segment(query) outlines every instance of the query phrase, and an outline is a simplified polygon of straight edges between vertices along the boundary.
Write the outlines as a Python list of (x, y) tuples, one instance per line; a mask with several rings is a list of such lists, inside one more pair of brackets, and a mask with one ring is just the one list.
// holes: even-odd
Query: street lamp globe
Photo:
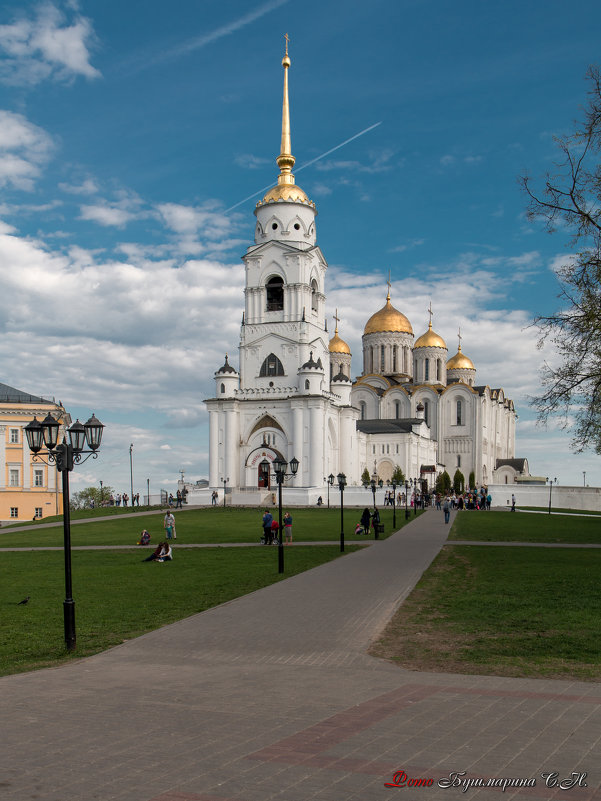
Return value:
[(80, 453), (84, 447), (86, 439), (86, 434), (85, 429), (78, 419), (77, 419), (68, 430), (70, 443), (75, 453)]
[(49, 451), (55, 450), (58, 440), (59, 422), (49, 413), (41, 424), (43, 431), (44, 444)]
[(93, 414), (84, 425), (86, 439), (88, 446), (92, 451), (96, 451), (100, 447), (104, 426)]

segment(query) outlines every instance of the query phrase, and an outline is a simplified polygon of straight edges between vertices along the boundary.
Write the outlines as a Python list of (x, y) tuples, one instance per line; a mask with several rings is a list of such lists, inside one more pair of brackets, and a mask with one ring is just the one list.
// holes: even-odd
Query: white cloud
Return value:
[(156, 207), (165, 225), (177, 234), (192, 235), (202, 233), (213, 238), (218, 238), (229, 232), (231, 225), (231, 218), (220, 212), (214, 210), (214, 205), (208, 203), (198, 207), (186, 206), (174, 203), (163, 203)]
[(273, 163), (272, 159), (262, 157), (258, 157), (250, 154), (241, 154), (235, 157), (235, 162), (237, 165), (246, 169), (263, 169), (265, 166)]
[(92, 178), (87, 178), (80, 184), (59, 183), (59, 188), (64, 192), (76, 195), (90, 195), (95, 194), (99, 191), (96, 183)]
[(107, 227), (112, 226), (123, 228), (127, 223), (136, 218), (136, 214), (123, 208), (106, 204), (98, 204), (94, 205), (85, 205), (81, 206), (79, 219), (93, 221), (99, 224)]
[(391, 150), (382, 150), (369, 153), (370, 162), (365, 164), (355, 160), (335, 160), (321, 161), (316, 164), (319, 171), (330, 172), (335, 171), (343, 173), (350, 173), (354, 172), (359, 173), (374, 174), (386, 172), (399, 168), (399, 164), (392, 159), (395, 155), (395, 151)]
[(422, 237), (421, 239), (414, 239), (390, 249), (390, 253), (400, 252), (404, 252), (410, 249), (423, 245), (425, 241)]
[(90, 64), (90, 46), (94, 44), (95, 38), (90, 21), (75, 12), (69, 15), (50, 2), (38, 5), (35, 18), (20, 17), (10, 24), (0, 25), (0, 76), (0, 80), (12, 84), (36, 84), (46, 79), (67, 80), (79, 75), (94, 79), (100, 76), (99, 71)]
[(40, 174), (40, 166), (48, 160), (53, 148), (53, 143), (51, 138), (44, 130), (32, 123), (20, 114), (5, 110), (0, 110), (0, 187), (9, 185), (22, 190), (30, 191), (34, 188), (35, 180)]

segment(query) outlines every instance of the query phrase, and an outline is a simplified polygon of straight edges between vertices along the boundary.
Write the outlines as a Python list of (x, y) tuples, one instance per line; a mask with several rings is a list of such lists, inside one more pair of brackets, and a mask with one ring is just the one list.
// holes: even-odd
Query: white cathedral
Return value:
[(351, 375), (351, 350), (338, 333), (338, 315), (333, 339), (327, 333), (325, 284), (327, 263), (316, 241), (316, 206), (294, 181), (291, 148), (288, 88), (288, 50), (283, 58), (284, 80), (281, 149), (277, 162), (280, 172), (276, 184), (257, 204), (254, 242), (242, 258), (245, 264), (245, 304), (240, 335), (238, 371), (227, 358), (215, 375), (215, 397), (206, 400), (210, 419), (209, 488), (227, 487), (233, 493), (263, 492), (275, 488), (274, 459), (299, 460), (298, 472), (290, 481), (298, 500), (314, 502), (316, 493), (324, 492), (326, 475), (344, 473), (349, 485), (360, 485), (364, 469), (386, 482), (398, 464), (406, 477), (426, 479), (431, 488), (437, 475), (445, 469), (452, 478), (458, 468), (467, 480), (472, 471), (478, 484), (509, 483), (528, 472), (526, 459), (514, 459), (516, 411), (502, 390), (476, 384), (476, 368), (460, 347), (450, 359), (445, 341), (432, 329), (431, 314), (428, 330), (416, 339), (409, 319), (392, 305), (389, 289), (385, 305), (368, 319), (363, 334), (363, 373), (353, 382)]

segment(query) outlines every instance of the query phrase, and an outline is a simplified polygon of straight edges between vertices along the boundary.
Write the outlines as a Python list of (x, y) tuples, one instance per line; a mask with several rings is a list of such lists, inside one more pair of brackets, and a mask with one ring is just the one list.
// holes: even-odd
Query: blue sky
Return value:
[(570, 452), (570, 436), (557, 427), (538, 429), (527, 398), (538, 391), (538, 366), (554, 352), (537, 350), (532, 318), (559, 307), (553, 269), (570, 255), (567, 233), (549, 235), (526, 220), (517, 178), (522, 172), (541, 177), (557, 157), (553, 137), (570, 132), (586, 100), (586, 68), (599, 60), (600, 4), (592, 1), (571, 5), (550, 0), (502, 3), (374, 0), (370, 3), (286, 0), (159, 3), (106, 0), (35, 2), (20, 0), (0, 8), (0, 380), (24, 390), (59, 399), (84, 421), (92, 411), (107, 425), (101, 456), (73, 474), (73, 489), (103, 480), (122, 492), (129, 487), (129, 444), (134, 443), (134, 490), (173, 488), (182, 468), (191, 481), (208, 475), (208, 424), (202, 399), (213, 395), (213, 375), (227, 351), (236, 364), (243, 296), (242, 254), (253, 239), (255, 193), (276, 182), (281, 116), (283, 33), (290, 33), (292, 145), (297, 182), (318, 205), (318, 241), (329, 263), (327, 291), (330, 314), (339, 307), (341, 336), (352, 346), (354, 374), (360, 373), (361, 335), (366, 319), (383, 305), (390, 269), (393, 304), (410, 318), (417, 337), (426, 329), (430, 300), (434, 311), (433, 325), (454, 355), (460, 325), (464, 351), (477, 365), (477, 383), (504, 388), (519, 410), (516, 456), (528, 456), (532, 474), (557, 476), (561, 484), (601, 484), (598, 456)]

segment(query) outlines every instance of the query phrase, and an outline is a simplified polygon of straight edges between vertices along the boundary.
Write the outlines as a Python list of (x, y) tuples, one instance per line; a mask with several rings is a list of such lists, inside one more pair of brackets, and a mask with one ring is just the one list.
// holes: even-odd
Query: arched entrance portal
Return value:
[(258, 488), (269, 489), (270, 487), (270, 461), (264, 460), (259, 463), (258, 468)]

